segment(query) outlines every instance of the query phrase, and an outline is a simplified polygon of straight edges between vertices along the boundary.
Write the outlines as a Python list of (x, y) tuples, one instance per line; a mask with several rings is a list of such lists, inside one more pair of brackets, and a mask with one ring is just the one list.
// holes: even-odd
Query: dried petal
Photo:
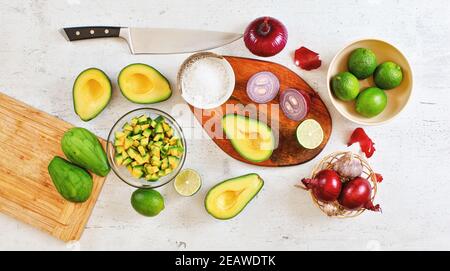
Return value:
[(308, 71), (311, 70), (316, 69), (320, 67), (322, 62), (321, 61), (318, 54), (310, 50), (305, 47), (301, 47), (295, 51), (295, 65), (299, 66), (303, 69)]
[(357, 142), (358, 142), (362, 151), (364, 152), (367, 158), (371, 157), (375, 151), (374, 145), (375, 145), (371, 139), (370, 139), (362, 128), (356, 128), (353, 132), (348, 143), (348, 147)]

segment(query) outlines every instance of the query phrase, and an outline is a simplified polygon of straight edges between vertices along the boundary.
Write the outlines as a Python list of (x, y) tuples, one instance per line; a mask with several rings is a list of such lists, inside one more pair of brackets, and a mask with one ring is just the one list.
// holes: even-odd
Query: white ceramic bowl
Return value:
[[(327, 87), (330, 98), (333, 104), (340, 114), (349, 120), (356, 123), (364, 125), (378, 125), (383, 124), (391, 120), (399, 114), (404, 108), (408, 102), (411, 95), (413, 84), (413, 77), (411, 68), (405, 56), (394, 46), (384, 41), (376, 39), (362, 39), (354, 42), (348, 45), (338, 52), (331, 62), (328, 69), (327, 76)], [(381, 114), (372, 118), (367, 118), (359, 114), (355, 109), (355, 101), (348, 102), (342, 101), (335, 97), (331, 88), (331, 81), (332, 77), (341, 72), (348, 71), (347, 62), (351, 52), (358, 48), (364, 48), (371, 49), (376, 55), (378, 64), (387, 61), (392, 61), (398, 64), (402, 68), (403, 74), (403, 80), (400, 86), (390, 90), (386, 90), (388, 101), (386, 108)], [(361, 90), (371, 86), (375, 86), (372, 76), (364, 80), (360, 80)]]
[[(220, 106), (226, 102), (231, 96), (234, 90), (235, 84), (235, 75), (233, 70), (231, 66), (227, 60), (223, 56), (219, 55), (209, 52), (201, 52), (192, 55), (185, 60), (181, 66), (177, 78), (177, 87), (181, 93), (181, 95), (186, 102), (191, 105), (197, 108), (204, 109), (212, 109)], [(196, 100), (191, 98), (191, 96), (187, 95), (183, 89), (183, 81), (184, 72), (189, 65), (200, 59), (206, 58), (210, 58), (210, 57), (219, 59), (223, 65), (228, 76), (228, 89), (225, 90), (225, 94), (218, 100), (213, 103), (205, 104), (200, 103)], [(204, 93), (204, 95), (208, 95), (208, 93)]]

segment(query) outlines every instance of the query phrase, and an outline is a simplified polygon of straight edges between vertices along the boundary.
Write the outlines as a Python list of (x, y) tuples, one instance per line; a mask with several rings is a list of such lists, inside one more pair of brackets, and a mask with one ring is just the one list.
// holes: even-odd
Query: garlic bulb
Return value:
[(360, 177), (363, 171), (363, 166), (360, 160), (356, 159), (351, 152), (347, 152), (345, 155), (338, 159), (338, 161), (334, 164), (333, 169), (338, 172), (338, 174), (342, 177), (351, 178)]
[(339, 209), (332, 203), (325, 203), (323, 207), (323, 211), (329, 216), (337, 216), (339, 213)]

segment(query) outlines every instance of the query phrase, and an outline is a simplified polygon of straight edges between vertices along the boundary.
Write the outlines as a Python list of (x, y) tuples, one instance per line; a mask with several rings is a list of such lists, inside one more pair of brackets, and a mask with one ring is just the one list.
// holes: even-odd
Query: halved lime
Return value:
[(308, 149), (314, 149), (318, 147), (322, 143), (324, 136), (323, 130), (321, 126), (316, 120), (312, 119), (307, 119), (302, 122), (297, 128), (297, 129), (296, 133), (298, 142), (305, 148)]
[(200, 175), (194, 170), (190, 169), (183, 169), (176, 177), (174, 183), (174, 187), (178, 194), (182, 196), (191, 196), (193, 195), (200, 190), (202, 183)]

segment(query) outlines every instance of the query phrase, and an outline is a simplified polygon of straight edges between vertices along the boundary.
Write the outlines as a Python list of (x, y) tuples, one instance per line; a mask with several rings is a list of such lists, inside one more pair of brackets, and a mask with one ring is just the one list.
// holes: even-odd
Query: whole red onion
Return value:
[(306, 190), (311, 190), (315, 198), (323, 202), (332, 202), (338, 199), (342, 187), (342, 183), (339, 176), (335, 171), (330, 169), (320, 171), (313, 179), (308, 179), (306, 178), (302, 179), (302, 183), (306, 186)]
[(287, 42), (288, 34), (286, 27), (278, 20), (274, 18), (266, 16), (267, 17), (261, 17), (254, 20), (250, 24), (246, 29), (244, 35), (244, 41), (247, 48), (255, 55), (263, 57), (267, 57), (275, 55), (279, 53), (285, 46)]
[(339, 204), (345, 208), (349, 210), (355, 210), (363, 208), (373, 211), (382, 211), (378, 204), (374, 206), (371, 199), (371, 195), (372, 189), (368, 180), (361, 177), (357, 177), (344, 184), (343, 188), (338, 200)]

